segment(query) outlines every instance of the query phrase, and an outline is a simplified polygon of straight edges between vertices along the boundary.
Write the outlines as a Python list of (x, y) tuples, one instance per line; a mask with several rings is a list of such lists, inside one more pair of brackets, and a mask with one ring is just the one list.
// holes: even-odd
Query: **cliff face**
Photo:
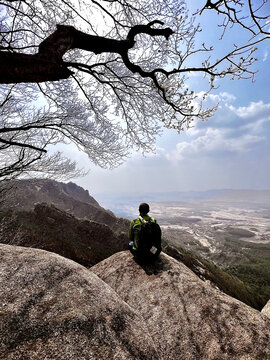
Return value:
[(109, 285), (122, 299), (142, 316), (147, 325), (149, 333), (157, 347), (159, 359), (179, 359), (186, 360), (203, 359), (207, 360), (214, 359), (226, 360), (270, 359), (270, 320), (259, 312), (213, 288), (209, 282), (204, 282), (185, 266), (167, 255), (162, 254), (159, 261), (154, 265), (142, 266), (136, 263), (128, 252), (123, 252), (113, 255), (90, 269)]
[(4, 245), (0, 245), (0, 291), (1, 295), (0, 326), (1, 339), (0, 344), (0, 360), (37, 360), (44, 359), (63, 360), (116, 359), (121, 360), (158, 359), (154, 344), (149, 335), (143, 318), (129, 306), (107, 285), (94, 274), (83, 267), (58, 255), (35, 249)]
[(98, 202), (94, 198), (90, 196), (88, 191), (77, 185), (71, 182), (67, 183), (58, 182), (54, 180), (42, 179), (24, 179), (11, 181), (8, 184), (10, 191), (7, 195), (6, 203), (6, 207), (18, 210), (31, 210), (36, 202), (57, 203), (62, 204), (63, 206), (67, 205), (68, 198), (90, 204), (99, 207)]
[(2, 205), (2, 209), (10, 209), (18, 211), (25, 210), (33, 210), (37, 203), (42, 203), (53, 204), (58, 208), (67, 212), (79, 218), (86, 218), (93, 221), (108, 225), (115, 232), (119, 234), (122, 232), (126, 233), (128, 229), (129, 223), (126, 219), (117, 218), (112, 212), (102, 208), (94, 198), (89, 195), (88, 191), (77, 185), (71, 182), (67, 184), (52, 180), (42, 179), (28, 179), (26, 180), (17, 180), (10, 184), (10, 190), (6, 195), (6, 199)]
[(23, 246), (42, 249), (54, 252), (77, 262), (82, 265), (89, 267), (119, 251), (127, 249), (128, 244), (127, 235), (115, 234), (109, 226), (92, 221), (77, 218), (53, 206), (43, 203), (35, 206), (34, 211), (9, 212), (3, 215), (0, 214), (0, 242), (6, 244)]
[(54, 252), (73, 260), (87, 267), (91, 266), (116, 252), (127, 249), (128, 243), (129, 220), (118, 218), (111, 212), (102, 208), (94, 198), (89, 195), (88, 191), (73, 183), (66, 184), (51, 180), (41, 179), (29, 179), (27, 180), (16, 180), (10, 183), (9, 190), (5, 195), (5, 199), (1, 202), (0, 217), (0, 242), (6, 244), (17, 245), (43, 249)]

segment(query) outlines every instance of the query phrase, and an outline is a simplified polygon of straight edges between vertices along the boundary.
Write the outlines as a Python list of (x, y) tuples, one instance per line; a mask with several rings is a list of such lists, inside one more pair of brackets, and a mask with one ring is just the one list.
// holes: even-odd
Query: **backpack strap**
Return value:
[[(133, 230), (134, 232), (134, 228), (139, 225), (143, 225), (141, 224), (147, 222), (142, 218), (144, 217), (139, 216), (139, 217), (133, 220)], [(136, 225), (136, 223), (138, 219), (140, 224), (137, 223)]]
[(157, 223), (156, 219), (155, 219), (151, 217), (149, 221), (145, 220), (142, 216), (138, 216), (138, 218), (134, 219), (133, 222), (134, 223), (133, 228), (136, 226), (136, 221), (139, 220), (140, 224), (146, 223), (150, 222)]
[(134, 219), (134, 223), (137, 219), (142, 223), (150, 222), (157, 223), (156, 219), (152, 217), (150, 217), (149, 221), (145, 220), (142, 216), (139, 216), (135, 221)]

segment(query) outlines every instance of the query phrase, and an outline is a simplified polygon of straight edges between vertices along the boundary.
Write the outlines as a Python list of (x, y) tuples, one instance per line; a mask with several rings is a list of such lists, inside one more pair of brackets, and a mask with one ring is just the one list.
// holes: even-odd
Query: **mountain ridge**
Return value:
[(78, 219), (73, 215), (46, 203), (36, 204), (35, 209), (28, 211), (14, 211), (0, 212), (0, 242), (4, 244), (17, 245), (42, 249), (54, 252), (88, 267), (93, 265), (118, 251), (127, 249), (128, 245), (127, 233), (115, 233), (108, 225), (100, 223), (87, 219)]
[(126, 232), (129, 225), (129, 222), (125, 219), (116, 217), (112, 211), (104, 209), (91, 195), (90, 197), (88, 190), (86, 190), (72, 182), (67, 183), (58, 182), (54, 180), (42, 179), (24, 179), (10, 182), (10, 189), (6, 194), (5, 198), (1, 206), (2, 209), (20, 210), (33, 210), (36, 204), (41, 203), (45, 203), (52, 204), (60, 209), (65, 211), (79, 218), (87, 218), (90, 220), (108, 225), (116, 233)]

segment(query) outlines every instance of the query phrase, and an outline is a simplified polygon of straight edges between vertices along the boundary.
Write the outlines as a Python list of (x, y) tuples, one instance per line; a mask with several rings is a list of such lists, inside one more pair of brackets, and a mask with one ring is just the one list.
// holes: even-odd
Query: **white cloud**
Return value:
[(220, 95), (221, 99), (226, 102), (231, 102), (236, 100), (236, 97), (234, 95), (227, 92), (221, 92)]
[(204, 98), (209, 101), (209, 100), (213, 103), (226, 102), (224, 103), (235, 101), (236, 99), (236, 97), (234, 95), (227, 92), (221, 92), (218, 94), (207, 94), (206, 92), (202, 91), (196, 94), (200, 100), (204, 100)]
[(254, 118), (259, 116), (266, 115), (270, 116), (270, 102), (269, 104), (265, 104), (261, 101), (257, 102), (251, 102), (250, 105), (249, 105), (245, 107), (240, 107), (236, 108), (233, 106), (229, 106), (230, 110), (236, 113), (237, 115), (238, 116), (242, 118), (249, 118), (253, 117)]
[(221, 92), (218, 94), (207, 94), (202, 91), (196, 94), (198, 100), (203, 102), (205, 107), (211, 108), (219, 104), (219, 108), (214, 114), (212, 118), (210, 118), (208, 122), (206, 121), (202, 122), (199, 118), (194, 120), (191, 127), (185, 132), (189, 137), (193, 137), (198, 136), (202, 133), (202, 128), (205, 128), (205, 123), (211, 127), (219, 126), (220, 121), (223, 123), (229, 119), (219, 117), (219, 111), (223, 108), (224, 113), (224, 106), (230, 108), (230, 104), (229, 106), (228, 103), (235, 101), (236, 97), (232, 94), (227, 92)]
[(159, 138), (155, 154), (147, 154), (144, 158), (140, 152), (134, 152), (130, 158), (120, 167), (111, 171), (96, 168), (92, 169), (87, 177), (79, 181), (81, 185), (88, 188), (90, 192), (97, 192), (123, 193), (165, 191), (201, 189), (225, 187), (269, 187), (269, 169), (270, 160), (268, 151), (270, 147), (270, 140), (267, 136), (270, 132), (270, 104), (266, 104), (261, 101), (252, 102), (245, 106), (233, 107), (228, 103), (236, 98), (228, 92), (224, 92), (213, 96), (208, 101), (220, 101), (220, 108), (209, 121), (203, 122), (199, 120), (194, 122), (196, 128), (178, 134), (170, 130), (165, 131), (162, 138)]
[(230, 151), (235, 152), (246, 152), (252, 150), (252, 145), (260, 143), (266, 139), (262, 136), (259, 136), (247, 134), (244, 135), (239, 137), (235, 139), (230, 139), (227, 141), (225, 141), (225, 145), (227, 145), (227, 149)]
[(237, 137), (230, 138), (229, 135), (230, 131), (226, 130), (208, 128), (204, 135), (200, 136), (189, 142), (186, 141), (178, 143), (173, 151), (167, 153), (166, 158), (173, 163), (181, 161), (185, 159), (188, 160), (194, 157), (217, 157), (224, 156), (230, 153), (241, 153), (250, 151), (254, 145), (263, 141), (265, 137), (254, 135), (248, 134), (244, 134)]
[[(236, 107), (223, 103), (212, 119), (205, 123), (195, 121), (195, 127), (187, 132), (187, 140), (177, 143), (174, 149), (166, 153), (166, 159), (175, 164), (194, 158), (216, 158), (231, 155), (243, 154), (260, 147), (269, 141), (265, 135), (269, 133), (270, 119), (270, 104), (265, 104), (261, 101), (257, 102), (251, 102), (248, 106), (235, 108)], [(236, 98), (227, 92), (221, 94), (212, 96), (215, 100), (220, 99), (226, 99), (232, 101)]]
[(267, 61), (268, 57), (268, 51), (266, 50), (265, 49), (262, 61), (264, 62)]

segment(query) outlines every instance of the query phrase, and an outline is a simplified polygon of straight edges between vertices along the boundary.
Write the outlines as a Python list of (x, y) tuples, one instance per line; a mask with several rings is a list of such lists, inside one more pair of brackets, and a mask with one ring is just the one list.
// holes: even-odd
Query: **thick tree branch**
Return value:
[(48, 58), (38, 55), (40, 54), (33, 55), (16, 53), (12, 53), (0, 51), (0, 83), (25, 83), (34, 82), (53, 81), (67, 78), (73, 73), (61, 64), (53, 61), (53, 59)]
[(173, 32), (170, 28), (162, 29), (152, 28), (153, 24), (164, 24), (158, 21), (154, 21), (146, 25), (138, 25), (133, 27), (129, 32), (126, 40), (117, 40), (84, 33), (76, 29), (72, 26), (57, 25), (57, 30), (39, 44), (39, 50), (37, 54), (20, 54), (22, 53), (0, 51), (0, 83), (40, 82), (58, 80), (68, 78), (72, 73), (63, 62), (62, 58), (65, 53), (72, 49), (80, 49), (98, 54), (106, 52), (119, 54), (123, 57), (126, 57), (128, 50), (134, 46), (135, 42), (135, 36), (140, 33), (148, 34), (151, 36), (163, 36), (167, 39)]
[(131, 29), (128, 34), (127, 39), (129, 41), (132, 43), (134, 40), (135, 36), (141, 33), (143, 33), (147, 34), (151, 36), (164, 36), (168, 41), (169, 36), (173, 34), (173, 31), (169, 28), (162, 29), (152, 28), (151, 26), (155, 25), (156, 24), (163, 25), (165, 24), (161, 21), (157, 20), (151, 22), (146, 25), (137, 25), (132, 28)]

